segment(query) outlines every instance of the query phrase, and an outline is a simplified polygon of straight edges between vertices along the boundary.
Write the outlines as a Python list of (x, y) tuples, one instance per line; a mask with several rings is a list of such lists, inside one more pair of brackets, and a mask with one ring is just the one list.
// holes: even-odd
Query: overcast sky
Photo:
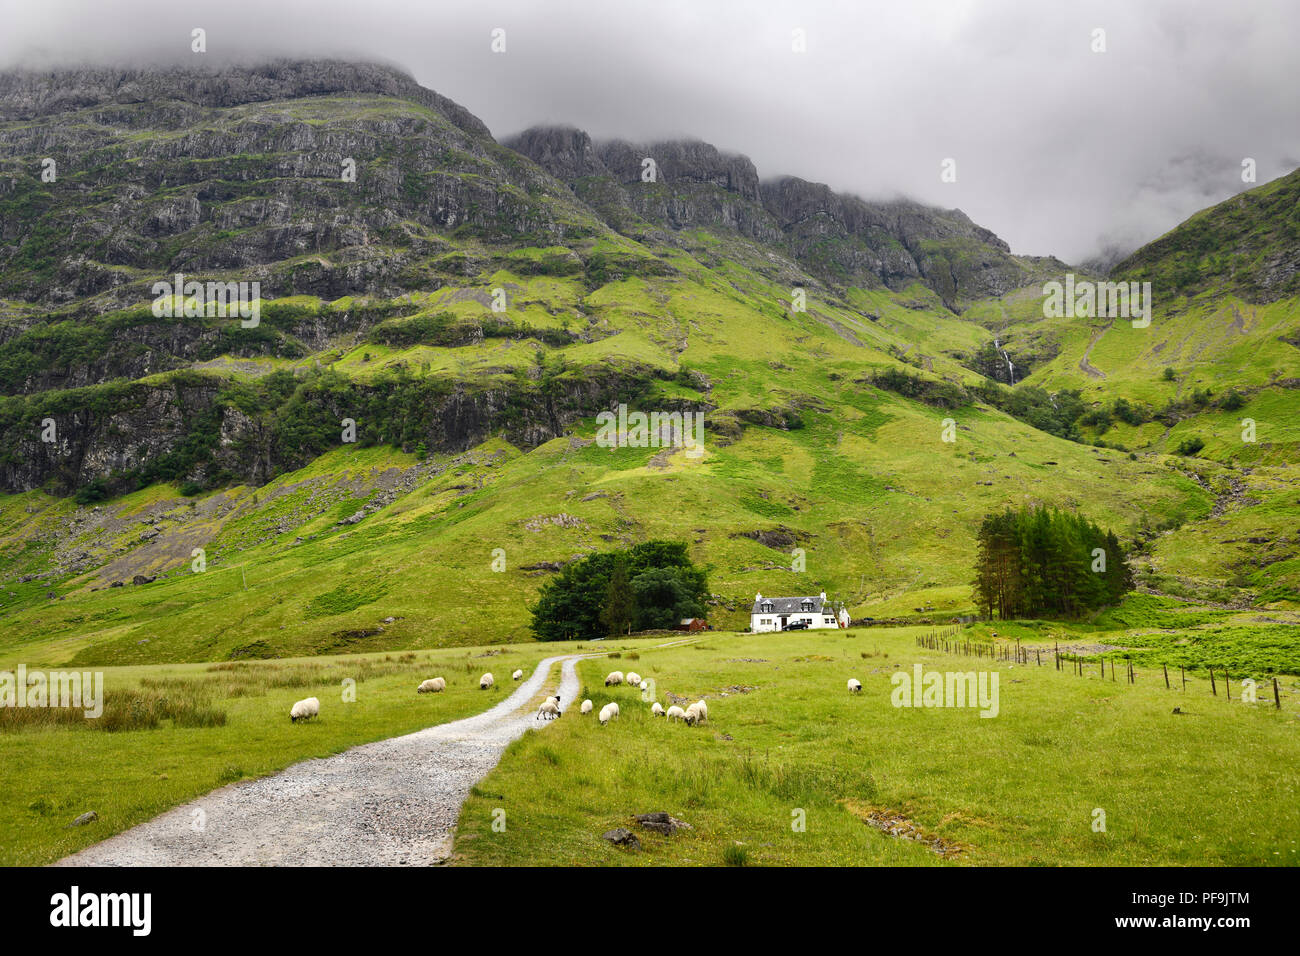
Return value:
[[(763, 178), (791, 173), (871, 198), (902, 194), (965, 212), (1006, 239), (1015, 252), (1081, 261), (1112, 245), (1133, 249), (1204, 207), (1242, 190), (1242, 160), (1256, 159), (1259, 184), (1300, 166), (1300, 4), (1286, 0), (1128, 0), (1068, 3), (1051, 0), (804, 2), (693, 0), (464, 0), (0, 0), (0, 67), (198, 61), (188, 48), (193, 27), (207, 30), (207, 61), (275, 55), (338, 55), (391, 62), (480, 116), (499, 139), (540, 121), (573, 124), (598, 137), (693, 136), (751, 157)], [(956, 160), (956, 183), (940, 182), (941, 161)], [(505, 53), (491, 52), (492, 29), (505, 30)], [(805, 31), (806, 53), (791, 49), (795, 29)], [(1104, 30), (1105, 52), (1092, 52), (1098, 28)]]

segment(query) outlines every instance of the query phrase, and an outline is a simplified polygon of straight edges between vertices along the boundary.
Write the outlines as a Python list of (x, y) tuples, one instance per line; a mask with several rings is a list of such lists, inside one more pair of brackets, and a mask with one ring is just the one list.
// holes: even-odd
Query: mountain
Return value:
[(1148, 281), (1171, 293), (1194, 295), (1205, 291), (1231, 292), (1252, 303), (1266, 303), (1300, 295), (1300, 169), (1273, 181), (1242, 193), (1201, 212), (1113, 266), (1112, 274), (1130, 281)]
[[(831, 593), (871, 617), (950, 615), (970, 610), (974, 533), (986, 512), (1037, 501), (1087, 513), (1137, 550), (1142, 587), (1283, 612), (1300, 595), (1295, 536), (1297, 423), (1289, 416), (1297, 299), (1253, 305), (1232, 295), (1160, 299), (1145, 339), (1122, 323), (1045, 318), (1042, 285), (1069, 267), (1020, 255), (958, 211), (859, 199), (793, 177), (761, 178), (751, 161), (699, 141), (594, 142), (580, 130), (537, 126), (499, 144), (472, 114), (391, 67), (333, 61), (284, 61), (242, 69), (0, 74), (0, 507), (0, 657), (83, 663), (213, 660), (526, 639), (527, 607), (542, 580), (576, 556), (654, 537), (681, 539), (710, 571), (714, 621), (741, 625), (754, 593)], [(669, 447), (602, 447), (595, 416), (619, 407), (705, 415), (705, 454)], [(258, 325), (214, 314), (155, 314), (155, 283), (185, 279), (260, 284)], [(1102, 426), (1119, 398), (1164, 417)], [(1264, 439), (1243, 446), (1237, 419), (1258, 419)], [(1274, 227), (1277, 209), (1259, 202), (1255, 229)], [(1200, 455), (1174, 454), (1183, 439), (1201, 437)]]

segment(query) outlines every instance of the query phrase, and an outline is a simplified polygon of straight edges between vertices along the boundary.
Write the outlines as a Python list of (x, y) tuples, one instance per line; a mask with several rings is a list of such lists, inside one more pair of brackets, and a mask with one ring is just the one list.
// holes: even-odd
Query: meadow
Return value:
[[(1300, 683), (1292, 676), (1281, 679), (1282, 710), (1262, 690), (1255, 705), (1211, 693), (1208, 677), (1192, 674), (1185, 689), (1165, 690), (1159, 669), (1139, 668), (1133, 685), (1099, 678), (1044, 666), (918, 649), (914, 639), (926, 629), (900, 628), (761, 635), (709, 633), (691, 646), (635, 650), (636, 661), (589, 659), (579, 664), (585, 694), (599, 709), (608, 699), (619, 702), (622, 715), (606, 727), (571, 711), (543, 733), (530, 733), (512, 745), (500, 765), (475, 788), (460, 815), (455, 861), (471, 865), (1300, 865), (1300, 808), (1291, 797), (1300, 783)], [(966, 708), (895, 708), (890, 675), (917, 663), (934, 671), (994, 671), (999, 675), (1000, 710), (992, 719)], [(640, 694), (630, 688), (603, 688), (605, 672), (631, 667), (651, 681), (665, 706), (668, 694), (708, 701), (709, 722), (694, 728), (652, 717)], [(693, 827), (667, 838), (638, 827), (633, 815), (665, 811)], [(621, 826), (638, 834), (640, 851), (613, 846), (601, 834)], [(862, 680), (860, 696), (845, 691), (849, 676)], [(505, 810), (505, 830), (492, 828), (496, 809)], [(1105, 832), (1093, 830), (1098, 811), (1104, 812)]]
[[(81, 710), (61, 714), (50, 710), (3, 708), (0, 712), (0, 763), (5, 781), (0, 790), (0, 865), (43, 865), (225, 785), (274, 773), (301, 760), (328, 756), (360, 744), (412, 732), (482, 711), (512, 692), (511, 672), (518, 668), (530, 674), (543, 655), (541, 644), (523, 648), (501, 647), (204, 664), (112, 667), (104, 669), (105, 714), (96, 720), (85, 720)], [(320, 718), (295, 725), (287, 717), (294, 701), (310, 696), (321, 699)], [(417, 695), (414, 689), (422, 679), (440, 675), (448, 679), (445, 693)], [(479, 691), (477, 679), (488, 670), (498, 679), (493, 691)], [(71, 826), (72, 819), (93, 810), (99, 819), (82, 826)], [(344, 703), (344, 680), (354, 681), (355, 701)]]

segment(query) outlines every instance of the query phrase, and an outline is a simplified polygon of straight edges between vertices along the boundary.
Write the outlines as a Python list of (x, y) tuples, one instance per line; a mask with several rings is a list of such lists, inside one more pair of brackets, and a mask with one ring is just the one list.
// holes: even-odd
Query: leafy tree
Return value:
[[(616, 580), (621, 564), (634, 605), (629, 616), (634, 627), (660, 626), (657, 622), (668, 619), (669, 615), (700, 616), (708, 595), (707, 574), (691, 562), (684, 542), (651, 540), (626, 550), (593, 554), (564, 566), (560, 573), (541, 587), (536, 604), (531, 607), (533, 633), (541, 640), (592, 639), (609, 635), (613, 623), (623, 623), (625, 589)], [(637, 580), (649, 572), (668, 571), (668, 576), (656, 574)], [(664, 607), (645, 602), (665, 601)]]

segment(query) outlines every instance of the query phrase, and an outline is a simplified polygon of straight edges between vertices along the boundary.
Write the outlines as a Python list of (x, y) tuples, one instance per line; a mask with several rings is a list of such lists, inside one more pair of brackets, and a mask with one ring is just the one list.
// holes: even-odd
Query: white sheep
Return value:
[(482, 675), (480, 679), (480, 690), (486, 690), (492, 688), (494, 685), (494, 676), (489, 672)]
[(639, 686), (642, 682), (640, 675), (633, 671), (629, 671), (626, 676), (626, 683), (633, 686)]
[(320, 705), (318, 698), (314, 697), (310, 697), (297, 702), (292, 706), (290, 714), (291, 722), (295, 723), (299, 720), (305, 720), (317, 717), (319, 715)]
[(516, 669), (512, 675), (512, 679), (517, 681), (523, 678), (523, 669)]
[(624, 677), (623, 673), (619, 671), (614, 671), (607, 675), (605, 679), (605, 686), (611, 686), (623, 684)]
[(560, 696), (556, 695), (543, 701), (539, 707), (536, 717), (538, 719), (554, 719), (561, 716), (561, 711), (559, 706), (560, 700)]
[(652, 704), (650, 709), (652, 716), (663, 716), (665, 712), (661, 704), (657, 700)]
[(638, 685), (638, 689), (644, 692), (649, 689), (649, 682), (643, 679)]
[(619, 706), (612, 702), (605, 705), (599, 713), (599, 720), (602, 725), (606, 725), (613, 718), (619, 716)]
[(688, 706), (685, 711), (684, 719), (687, 724), (692, 726), (707, 721), (707, 706), (703, 700), (694, 703)]
[(580, 714), (587, 715), (593, 710), (593, 703), (590, 699), (586, 699), (581, 703), (580, 710)]
[(670, 720), (677, 719), (682, 721), (685, 717), (685, 711), (680, 706), (674, 705), (668, 708), (666, 712), (666, 717)]
[(862, 689), (862, 685), (860, 681), (851, 677), (847, 682), (847, 688), (850, 693), (860, 693)]
[(417, 693), (435, 693), (444, 691), (446, 686), (445, 678), (437, 677), (436, 678), (428, 679), (422, 682), (417, 689)]

